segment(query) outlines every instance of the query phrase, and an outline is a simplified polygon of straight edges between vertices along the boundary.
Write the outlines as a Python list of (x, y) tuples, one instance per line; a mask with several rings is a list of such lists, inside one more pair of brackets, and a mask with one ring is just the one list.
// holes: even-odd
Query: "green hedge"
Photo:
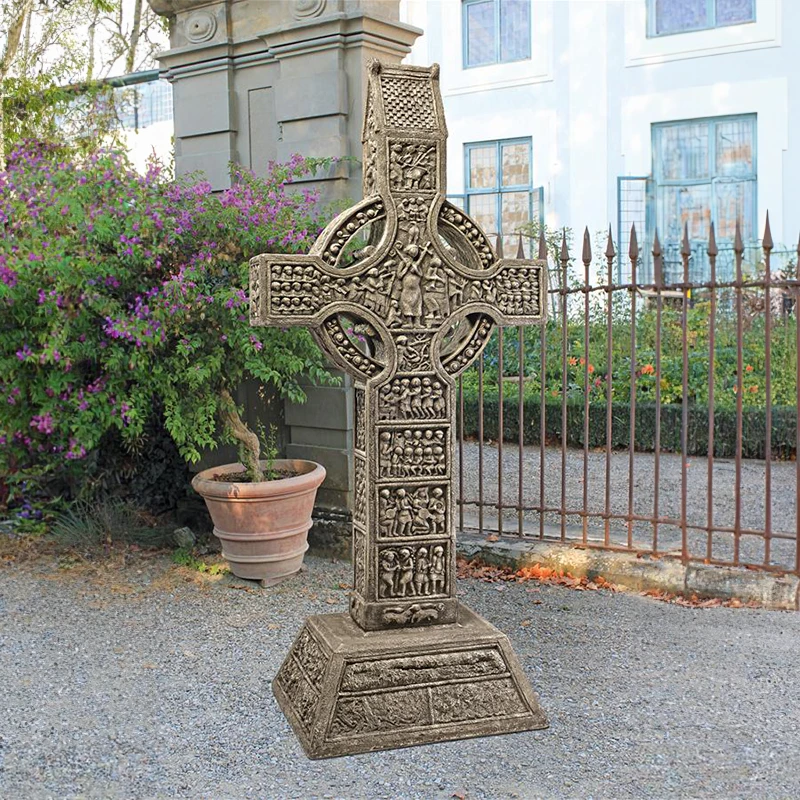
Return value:
[[(772, 433), (772, 457), (788, 459), (796, 454), (796, 408), (783, 406), (773, 408)], [(743, 430), (742, 453), (745, 458), (763, 459), (765, 455), (765, 413), (763, 409), (745, 409), (742, 416)], [(729, 409), (718, 409), (715, 414), (715, 457), (734, 458), (736, 446), (736, 411)], [(688, 454), (695, 456), (708, 455), (708, 408), (703, 406), (690, 405), (688, 411)], [(661, 406), (661, 452), (681, 452), (682, 406), (672, 404)], [(638, 403), (636, 409), (636, 451), (653, 452), (655, 448), (656, 405), (651, 403)], [(611, 444), (614, 449), (628, 449), (630, 440), (630, 406), (626, 403), (613, 403)], [(566, 442), (571, 447), (584, 447), (584, 404), (567, 403)], [(538, 445), (540, 429), (540, 404), (536, 398), (526, 397), (524, 403), (523, 441), (527, 445)], [(601, 448), (606, 446), (606, 405), (590, 405), (588, 447)], [(499, 403), (496, 393), (486, 393), (483, 400), (483, 434), (485, 440), (497, 440), (499, 431), (498, 419)], [(562, 411), (560, 402), (546, 403), (545, 439), (547, 444), (560, 444), (562, 433)], [(506, 397), (503, 404), (504, 424), (503, 435), (504, 441), (517, 442), (519, 434), (519, 410), (517, 397)], [(478, 398), (476, 392), (464, 390), (464, 437), (478, 437)]]

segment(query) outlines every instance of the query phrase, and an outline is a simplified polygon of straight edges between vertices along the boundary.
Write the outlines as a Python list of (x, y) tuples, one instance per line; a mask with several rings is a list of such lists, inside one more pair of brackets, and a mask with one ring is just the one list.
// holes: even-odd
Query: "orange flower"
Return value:
[(752, 372), (753, 370), (753, 366), (748, 364), (745, 368), (745, 371), (748, 372)]
[(579, 362), (581, 366), (585, 365), (586, 361), (585, 358), (581, 357)]
[(758, 386), (756, 385), (754, 385), (748, 388), (751, 393), (757, 393), (758, 389)]
[(641, 370), (642, 374), (649, 375), (654, 374), (655, 370), (653, 365), (651, 364), (645, 364), (642, 368)]
[(591, 374), (595, 371), (595, 369), (593, 365), (589, 364), (588, 367), (588, 373)]
[(569, 365), (571, 366), (575, 366), (577, 363), (577, 359), (574, 357), (570, 357), (569, 360)]
[(555, 389), (551, 391), (552, 396), (557, 397), (559, 393), (557, 389)]

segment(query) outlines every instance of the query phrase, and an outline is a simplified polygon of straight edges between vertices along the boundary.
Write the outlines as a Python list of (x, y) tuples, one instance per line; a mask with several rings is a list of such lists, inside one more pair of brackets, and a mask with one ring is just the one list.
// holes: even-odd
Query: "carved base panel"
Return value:
[(414, 629), (362, 632), (347, 613), (309, 617), (272, 684), (274, 693), (309, 758), (332, 757), (450, 740), (547, 728), (548, 722), (504, 634), (464, 606), (459, 606), (459, 624)]

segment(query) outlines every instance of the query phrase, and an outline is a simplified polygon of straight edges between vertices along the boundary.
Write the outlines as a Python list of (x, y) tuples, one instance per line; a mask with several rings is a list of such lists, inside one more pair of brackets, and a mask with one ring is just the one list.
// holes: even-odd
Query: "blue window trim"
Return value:
[(751, 19), (737, 22), (717, 24), (716, 17), (716, 8), (717, 0), (706, 0), (707, 8), (707, 17), (709, 24), (702, 26), (676, 31), (657, 33), (656, 8), (656, 0), (646, 0), (647, 4), (647, 38), (658, 38), (683, 34), (706, 30), (712, 30), (725, 27), (731, 27), (742, 24), (752, 23), (756, 21), (756, 12), (757, 0), (753, 0), (753, 13)]
[[(502, 197), (503, 193), (526, 191), (529, 195), (529, 220), (533, 215), (533, 166), (532, 143), (531, 137), (519, 137), (507, 139), (464, 143), (464, 189), (465, 210), (467, 214), (472, 214), (470, 201), (472, 196), (497, 194), (497, 202), (496, 215), (499, 231), (485, 231), (491, 235), (509, 235), (514, 232), (502, 232)], [(527, 144), (528, 148), (529, 170), (529, 180), (527, 184), (502, 186), (502, 146), (512, 144)], [(470, 186), (470, 152), (474, 149), (487, 147), (492, 145), (496, 147), (497, 179), (496, 187), (486, 188), (474, 188)], [(540, 218), (542, 213), (540, 204)]]
[[(500, 8), (502, 0), (462, 0), (461, 14), (462, 18), (462, 63), (464, 69), (469, 69), (503, 63), (513, 63), (531, 58), (531, 42), (530, 25), (528, 31), (526, 55), (513, 59), (502, 59), (501, 52)], [(468, 60), (468, 29), (466, 7), (485, 2), (493, 2), (495, 25), (495, 55), (494, 60), (470, 64)], [(532, 9), (529, 1), (529, 24), (532, 16)]]
[(708, 178), (696, 179), (661, 179), (656, 168), (657, 161), (656, 142), (657, 130), (689, 124), (704, 124), (712, 126), (718, 122), (752, 120), (753, 124), (752, 150), (753, 154), (753, 166), (751, 175), (732, 179), (742, 182), (753, 182), (756, 186), (756, 195), (750, 222), (750, 231), (757, 231), (758, 212), (757, 207), (757, 181), (758, 173), (757, 158), (758, 154), (757, 127), (757, 114), (726, 115), (680, 120), (651, 124), (651, 155), (653, 186), (652, 196), (649, 200), (653, 207), (648, 209), (648, 215), (655, 222), (658, 218), (657, 198), (659, 187), (703, 185), (708, 184), (711, 188), (711, 202), (710, 217), (719, 231), (715, 212), (714, 193), (715, 182), (722, 180), (729, 181), (729, 177), (716, 175), (716, 136), (709, 135), (709, 146), (708, 153), (710, 172)]

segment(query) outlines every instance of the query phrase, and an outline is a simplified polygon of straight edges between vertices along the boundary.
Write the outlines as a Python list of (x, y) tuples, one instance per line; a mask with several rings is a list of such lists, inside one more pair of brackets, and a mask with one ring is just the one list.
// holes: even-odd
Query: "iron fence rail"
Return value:
[[(691, 248), (686, 227), (680, 249), (681, 275), (666, 269), (657, 231), (649, 255), (648, 281), (639, 281), (642, 255), (634, 225), (631, 230), (627, 255), (617, 254), (610, 228), (603, 257), (605, 277), (621, 274), (614, 261), (625, 256), (630, 265), (628, 282), (591, 282), (592, 248), (588, 230), (584, 233), (580, 274), (573, 266), (565, 235), (551, 263), (551, 296), (559, 329), (560, 433), (552, 451), (547, 442), (547, 376), (554, 348), (548, 353), (547, 327), (497, 330), (497, 395), (496, 444), (486, 441), (486, 356), (481, 356), (472, 378), (477, 381), (477, 422), (472, 432), (465, 429), (465, 376), (459, 379), (458, 424), (459, 486), (457, 502), (460, 529), (525, 538), (550, 539), (588, 547), (639, 552), (697, 562), (800, 574), (800, 504), (797, 499), (800, 482), (800, 324), (796, 321), (800, 288), (796, 266), (800, 259), (800, 242), (789, 270), (784, 251), (779, 272), (772, 269), (773, 244), (768, 215), (762, 243), (762, 272), (745, 273), (741, 228), (735, 228), (733, 279), (720, 280), (717, 271), (718, 248), (712, 223), (707, 244), (708, 280), (690, 281)], [(743, 458), (745, 297), (755, 297), (764, 322), (764, 398), (763, 526), (743, 516)], [(795, 381), (794, 525), (775, 528), (773, 513), (773, 333), (780, 324), (793, 344)], [(735, 432), (732, 521), (723, 519), (714, 501), (724, 460), (714, 454), (720, 443), (716, 430), (718, 330), (723, 314), (735, 331)], [(662, 376), (666, 305), (680, 305), (680, 476), (678, 485), (666, 489), (679, 497), (665, 496), (662, 415)], [(654, 375), (655, 420), (652, 451), (646, 472), (653, 485), (646, 499), (637, 492), (637, 476), (645, 465), (636, 449), (637, 382), (641, 380), (636, 322), (647, 303), (655, 318)], [(621, 453), (613, 447), (614, 405), (614, 351), (621, 343), (614, 340), (614, 309), (624, 305), (631, 321), (629, 337), (625, 343), (630, 385), (627, 450)], [(697, 352), (708, 356), (707, 462), (700, 478), (694, 468), (690, 480), (690, 365)], [(605, 325), (605, 441), (601, 455), (590, 449), (590, 316)], [(576, 346), (582, 347), (582, 448), (568, 447), (568, 367)], [(525, 407), (526, 345), (538, 340), (539, 414), (536, 420)], [(689, 336), (689, 309), (700, 298), (708, 303), (708, 342)], [(505, 413), (507, 402), (506, 385), (517, 381), (516, 436), (507, 436)], [(616, 464), (624, 454), (627, 464), (623, 509), (612, 491), (612, 474), (619, 474)], [(508, 344), (515, 345), (519, 363), (514, 374), (507, 374), (504, 354)], [(706, 492), (702, 513), (689, 511), (689, 480), (694, 494)], [(538, 449), (525, 445), (525, 430), (538, 425)], [(590, 492), (590, 483), (602, 464), (602, 491)], [(558, 492), (547, 492), (555, 465), (560, 470)], [(538, 238), (538, 258), (549, 258), (543, 230)], [(477, 476), (466, 466), (468, 447), (477, 461)], [(583, 335), (568, 341), (577, 324)], [(517, 258), (526, 252), (520, 235)], [(782, 299), (779, 313), (773, 308), (774, 298)]]

